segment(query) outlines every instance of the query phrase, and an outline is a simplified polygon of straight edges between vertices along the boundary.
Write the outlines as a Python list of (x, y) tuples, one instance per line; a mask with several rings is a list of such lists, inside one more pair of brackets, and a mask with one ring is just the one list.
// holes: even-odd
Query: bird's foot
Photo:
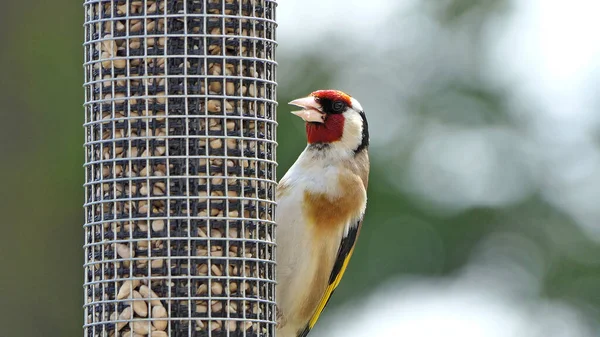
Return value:
[(282, 311), (280, 310), (278, 306), (276, 306), (276, 328), (278, 329), (283, 326), (284, 326), (286, 321), (285, 316), (284, 316)]

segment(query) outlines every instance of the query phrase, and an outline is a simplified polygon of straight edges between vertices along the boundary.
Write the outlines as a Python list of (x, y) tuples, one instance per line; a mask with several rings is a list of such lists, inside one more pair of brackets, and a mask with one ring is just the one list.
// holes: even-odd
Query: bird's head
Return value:
[(358, 101), (345, 93), (337, 90), (318, 90), (305, 97), (291, 101), (289, 104), (302, 108), (302, 110), (291, 112), (303, 119), (306, 123), (306, 127), (307, 139), (309, 144), (328, 145), (357, 153), (367, 148), (369, 143), (369, 137), (367, 120), (362, 107)]

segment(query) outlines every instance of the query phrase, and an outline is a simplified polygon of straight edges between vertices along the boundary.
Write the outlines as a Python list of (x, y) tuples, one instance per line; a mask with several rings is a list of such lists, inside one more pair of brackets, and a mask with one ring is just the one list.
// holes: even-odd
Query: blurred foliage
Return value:
[[(0, 13), (0, 37), (3, 48), (0, 59), (5, 66), (0, 86), (0, 98), (3, 120), (0, 138), (4, 160), (0, 172), (4, 179), (2, 198), (3, 228), (0, 251), (5, 272), (0, 280), (3, 302), (0, 313), (4, 336), (76, 336), (82, 333), (83, 224), (83, 153), (82, 26), (83, 10), (80, 3), (63, 0), (50, 1), (8, 2)], [(420, 15), (426, 15), (449, 31), (466, 30), (470, 47), (464, 51), (472, 61), (458, 71), (434, 72), (426, 86), (419, 86), (406, 98), (406, 108), (417, 121), (416, 136), (393, 158), (384, 157), (382, 149), (372, 151), (372, 169), (369, 190), (369, 205), (363, 231), (348, 271), (330, 304), (330, 308), (362, 296), (387, 279), (399, 275), (424, 275), (439, 277), (450, 275), (469, 263), (486, 237), (495, 232), (521, 237), (542, 252), (540, 263), (535, 256), (515, 256), (542, 279), (541, 296), (571, 302), (600, 321), (600, 247), (586, 237), (569, 217), (545, 201), (536, 191), (513, 203), (500, 206), (480, 206), (448, 212), (407, 190), (400, 190), (390, 182), (390, 176), (400, 179), (407, 172), (404, 164), (411, 158), (414, 144), (426, 134), (418, 134), (429, 124), (440, 124), (474, 128), (504, 125), (522, 133), (520, 121), (504, 102), (511, 89), (494, 86), (482, 75), (478, 60), (485, 51), (480, 30), (489, 21), (509, 13), (510, 5), (507, 0), (428, 0), (415, 9)], [(327, 37), (313, 50), (286, 50), (286, 41), (280, 41), (279, 65), (278, 176), (282, 176), (305, 146), (304, 125), (288, 112), (287, 102), (317, 89), (351, 84), (338, 81), (348, 69), (346, 60), (329, 58), (319, 47), (334, 46), (344, 40)], [(436, 42), (424, 42), (425, 52), (431, 55), (448, 52), (436, 50)], [(402, 73), (411, 69), (405, 68), (395, 72), (399, 88), (408, 84)], [(449, 53), (441, 67), (460, 63), (455, 54)], [(402, 55), (402, 47), (393, 46), (384, 55)], [(370, 121), (384, 117), (367, 108)], [(396, 151), (392, 144), (386, 151)], [(387, 62), (397, 63), (388, 57)]]
[(81, 5), (74, 6), (72, 1), (39, 1), (34, 4), (12, 2), (0, 21), (2, 33), (2, 62), (6, 67), (1, 84), (2, 133), (3, 155), (8, 157), (0, 172), (5, 177), (2, 198), (3, 227), (8, 231), (1, 238), (1, 254), (6, 271), (0, 281), (0, 287), (4, 304), (0, 310), (0, 315), (8, 329), (1, 334), (9, 336), (73, 336), (81, 334), (82, 316), (82, 221), (83, 181), (82, 78), (82, 23), (83, 11)]
[[(489, 19), (493, 15), (497, 15), (506, 14), (510, 8), (510, 2), (506, 0), (427, 0), (422, 3), (426, 10), (443, 24), (456, 28), (456, 26), (461, 24), (460, 20), (466, 20), (470, 22), (479, 24)], [(474, 17), (478, 17), (478, 20), (474, 20)]]

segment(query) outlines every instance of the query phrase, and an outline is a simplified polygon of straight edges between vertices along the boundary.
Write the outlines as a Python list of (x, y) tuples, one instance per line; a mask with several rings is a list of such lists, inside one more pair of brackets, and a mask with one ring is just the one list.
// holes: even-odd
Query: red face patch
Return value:
[(331, 115), (328, 115), (325, 123), (306, 123), (306, 130), (308, 143), (312, 144), (315, 143), (329, 143), (333, 142), (338, 141), (342, 138), (343, 134), (344, 125), (345, 119), (342, 114), (335, 114)]
[(328, 99), (332, 101), (340, 100), (346, 103), (347, 106), (352, 106), (351, 101), (351, 97), (345, 93), (341, 91), (337, 90), (319, 90), (314, 92), (310, 95), (317, 97), (321, 99)]

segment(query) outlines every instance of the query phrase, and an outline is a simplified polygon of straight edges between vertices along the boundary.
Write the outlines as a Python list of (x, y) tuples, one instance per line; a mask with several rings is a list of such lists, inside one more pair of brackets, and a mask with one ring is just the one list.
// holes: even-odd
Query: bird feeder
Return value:
[(276, 123), (275, 0), (85, 0), (85, 11), (85, 125), (85, 193), (84, 336), (273, 336), (275, 325), (274, 203), (276, 183)]

